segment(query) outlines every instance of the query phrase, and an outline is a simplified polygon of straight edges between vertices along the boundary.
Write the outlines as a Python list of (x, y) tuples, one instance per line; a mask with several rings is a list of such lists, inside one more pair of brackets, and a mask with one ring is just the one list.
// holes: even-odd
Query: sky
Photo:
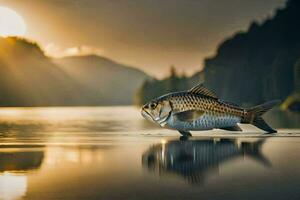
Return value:
[(175, 66), (178, 71), (182, 73), (191, 74), (202, 69), (204, 58), (214, 55), (217, 47), (224, 39), (232, 36), (235, 32), (247, 30), (250, 23), (254, 20), (260, 22), (269, 17), (273, 16), (275, 10), (284, 6), (286, 0), (155, 0), (0, 0), (0, 6), (6, 6), (16, 11), (26, 22), (27, 30), (25, 37), (38, 42), (48, 55), (58, 57), (75, 54), (94, 53), (110, 58), (118, 62), (139, 68), (150, 74), (160, 78), (166, 76), (171, 65)]

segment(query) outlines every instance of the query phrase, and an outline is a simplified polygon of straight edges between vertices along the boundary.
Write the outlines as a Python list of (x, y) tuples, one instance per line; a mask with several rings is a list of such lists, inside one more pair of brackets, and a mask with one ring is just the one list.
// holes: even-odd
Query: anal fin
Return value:
[(220, 129), (230, 131), (242, 131), (242, 129), (237, 125), (229, 127), (224, 127), (218, 129)]

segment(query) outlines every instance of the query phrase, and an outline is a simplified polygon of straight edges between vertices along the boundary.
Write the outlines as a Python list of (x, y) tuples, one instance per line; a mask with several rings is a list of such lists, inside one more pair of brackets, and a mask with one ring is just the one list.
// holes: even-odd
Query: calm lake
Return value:
[(179, 134), (175, 131), (165, 130), (148, 123), (141, 117), (138, 109), (133, 107), (75, 107), (73, 108), (0, 108), (0, 200), (30, 199), (41, 200), (72, 200), (103, 199), (108, 200), (121, 199), (173, 199), (207, 199), (211, 200), (218, 199), (265, 199), (300, 200), (300, 131), (296, 129), (280, 129), (276, 136), (263, 134), (257, 129), (244, 125), (245, 132), (237, 134), (218, 130), (207, 132), (192, 132), (194, 136), (188, 141), (179, 141)]

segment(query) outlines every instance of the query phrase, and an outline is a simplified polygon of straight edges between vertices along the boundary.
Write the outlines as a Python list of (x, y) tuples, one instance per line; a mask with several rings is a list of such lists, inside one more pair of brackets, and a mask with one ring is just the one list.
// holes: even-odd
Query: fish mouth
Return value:
[(142, 116), (146, 119), (155, 123), (155, 121), (151, 115), (150, 116), (150, 112), (149, 114), (145, 109), (142, 109), (141, 112)]

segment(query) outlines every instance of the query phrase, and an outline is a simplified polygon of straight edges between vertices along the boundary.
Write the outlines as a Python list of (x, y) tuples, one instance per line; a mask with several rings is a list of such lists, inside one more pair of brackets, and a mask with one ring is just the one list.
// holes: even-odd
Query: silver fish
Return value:
[(210, 130), (215, 128), (232, 131), (243, 131), (237, 124), (240, 123), (251, 124), (269, 133), (276, 133), (277, 131), (273, 129), (265, 122), (261, 116), (279, 102), (278, 100), (271, 101), (251, 108), (243, 108), (237, 105), (223, 101), (217, 97), (215, 93), (206, 88), (202, 83), (186, 91), (171, 93), (162, 96), (154, 99), (142, 107), (141, 113), (144, 118), (158, 124), (162, 127), (177, 130), (184, 136), (191, 136), (190, 131), (206, 130)]

